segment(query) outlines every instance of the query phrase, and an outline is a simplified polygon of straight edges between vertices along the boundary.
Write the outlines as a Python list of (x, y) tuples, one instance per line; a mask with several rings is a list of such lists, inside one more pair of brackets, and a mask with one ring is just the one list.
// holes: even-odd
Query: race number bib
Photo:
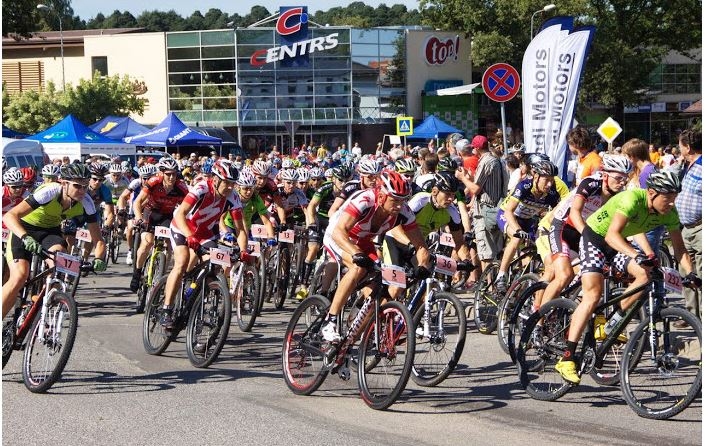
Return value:
[(86, 229), (80, 228), (78, 229), (77, 229), (75, 238), (80, 241), (85, 242), (91, 242), (91, 237), (90, 232)]
[(261, 251), (260, 252), (261, 245), (258, 241), (248, 241), (248, 250), (250, 255), (257, 257), (260, 255)]
[(231, 261), (230, 256), (228, 251), (218, 248), (210, 248), (210, 262), (213, 264), (225, 267), (231, 266)]
[(268, 236), (267, 230), (265, 226), (260, 224), (253, 224), (251, 227), (251, 234), (253, 238), (267, 238)]
[(8, 229), (4, 228), (2, 230), (2, 242), (5, 243), (6, 243), (9, 237), (9, 235), (10, 231)]
[(440, 255), (436, 255), (436, 262), (434, 271), (448, 276), (452, 276), (456, 273), (457, 269), (457, 264), (452, 258)]
[(74, 277), (79, 276), (80, 272), (81, 264), (81, 259), (77, 257), (61, 252), (56, 252), (55, 257), (56, 272), (64, 273), (70, 276)]
[(292, 230), (287, 230), (279, 233), (279, 242), (283, 242), (293, 244), (295, 240), (295, 231), (291, 229)]
[(384, 284), (396, 286), (400, 288), (406, 288), (406, 277), (405, 268), (393, 265), (382, 265), (381, 272), (382, 270), (382, 283)]
[(441, 245), (449, 247), (455, 247), (454, 239), (453, 238), (452, 234), (446, 232), (442, 232), (440, 236), (440, 240), (439, 240)]
[(171, 238), (171, 232), (170, 228), (163, 226), (156, 226), (154, 230), (154, 233), (156, 237), (163, 238)]
[(664, 277), (665, 287), (667, 292), (682, 294), (683, 288), (682, 282), (682, 278), (679, 272), (673, 268), (667, 267), (662, 267), (661, 270), (663, 271)]

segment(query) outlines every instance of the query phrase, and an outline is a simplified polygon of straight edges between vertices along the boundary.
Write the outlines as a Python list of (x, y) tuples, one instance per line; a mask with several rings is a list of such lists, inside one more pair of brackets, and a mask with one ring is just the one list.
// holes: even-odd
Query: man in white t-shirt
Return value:
[(361, 158), (362, 156), (362, 148), (360, 147), (358, 142), (355, 142), (353, 147), (351, 149), (351, 154), (356, 158)]

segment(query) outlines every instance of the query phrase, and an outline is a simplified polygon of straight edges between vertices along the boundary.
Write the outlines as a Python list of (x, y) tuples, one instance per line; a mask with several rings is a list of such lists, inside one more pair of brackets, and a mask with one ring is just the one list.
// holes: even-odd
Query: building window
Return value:
[(108, 76), (108, 65), (106, 56), (96, 56), (91, 58), (92, 76), (94, 72), (98, 71), (101, 76)]

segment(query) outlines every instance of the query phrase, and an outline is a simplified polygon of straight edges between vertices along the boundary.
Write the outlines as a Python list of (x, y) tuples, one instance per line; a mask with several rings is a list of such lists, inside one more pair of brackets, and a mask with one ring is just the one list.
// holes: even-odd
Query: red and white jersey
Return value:
[(397, 215), (388, 217), (379, 227), (373, 227), (372, 221), (378, 207), (376, 201), (377, 193), (375, 189), (366, 189), (356, 192), (348, 198), (341, 207), (331, 219), (325, 233), (325, 237), (331, 238), (335, 228), (342, 223), (339, 221), (344, 212), (354, 217), (357, 222), (348, 234), (350, 238), (354, 240), (367, 239), (372, 240), (378, 235), (382, 234), (397, 226), (402, 225), (404, 230), (407, 231), (417, 227), (415, 215), (409, 206), (405, 203)]
[(2, 191), (2, 215), (8, 211), (18, 204), (25, 198), (29, 195), (28, 189), (23, 190), (23, 193), (16, 197), (13, 197), (10, 188), (7, 186), (3, 186)]
[[(200, 239), (211, 239), (219, 234), (219, 219), (228, 209), (235, 221), (242, 219), (242, 204), (237, 192), (233, 189), (225, 198), (216, 194), (213, 178), (209, 178), (196, 184), (190, 188), (189, 192), (183, 201), (191, 206), (187, 216), (188, 224), (192, 227), (195, 232), (195, 236)], [(178, 233), (183, 233), (178, 228), (174, 218), (171, 223), (171, 229)]]
[(188, 193), (188, 187), (183, 180), (178, 180), (170, 192), (167, 192), (163, 184), (163, 176), (161, 173), (149, 179), (144, 185), (142, 190), (149, 196), (144, 205), (144, 212), (148, 212), (153, 211), (163, 215), (168, 215), (173, 214), (174, 210), (182, 201)]

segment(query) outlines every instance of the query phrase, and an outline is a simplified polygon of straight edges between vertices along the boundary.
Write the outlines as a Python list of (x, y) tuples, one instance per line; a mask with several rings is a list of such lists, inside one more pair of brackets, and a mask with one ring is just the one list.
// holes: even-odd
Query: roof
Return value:
[(683, 113), (696, 114), (701, 114), (702, 112), (702, 100), (698, 100), (682, 111)]
[(91, 36), (112, 35), (142, 32), (146, 32), (145, 28), (112, 28), (108, 29), (70, 30), (64, 30), (60, 35), (59, 31), (38, 32), (34, 33), (30, 38), (17, 37), (17, 35), (12, 34), (2, 37), (2, 50), (23, 49), (34, 47), (44, 47), (54, 45), (59, 45), (62, 39), (65, 47), (78, 46), (84, 46), (84, 37)]

